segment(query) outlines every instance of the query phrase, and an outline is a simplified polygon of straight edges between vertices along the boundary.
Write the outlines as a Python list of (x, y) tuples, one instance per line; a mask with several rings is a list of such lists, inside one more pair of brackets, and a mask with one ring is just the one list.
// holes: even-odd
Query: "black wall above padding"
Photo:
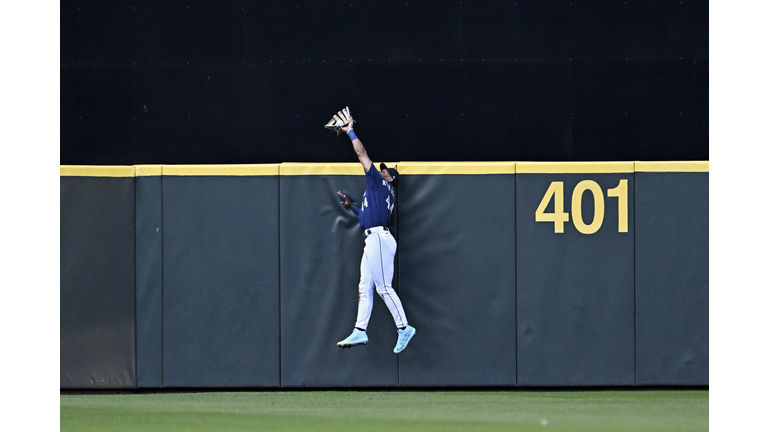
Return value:
[(574, 148), (572, 160), (582, 161), (599, 160), (708, 160), (708, 61), (686, 59), (652, 60), (621, 59), (606, 61), (574, 61), (572, 69), (573, 91), (573, 136)]
[(60, 164), (242, 164), (292, 162), (356, 162), (353, 153), (339, 149), (332, 134), (322, 128), (335, 112), (349, 105), (367, 139), (377, 139), (386, 160), (443, 161), (473, 161), (708, 160), (708, 53), (709, 49), (708, 2), (679, 2), (659, 0), (644, 2), (551, 1), (539, 2), (458, 1), (408, 2), (248, 2), (241, 0), (163, 3), (129, 1), (107, 6), (104, 2), (67, 0), (61, 4)]

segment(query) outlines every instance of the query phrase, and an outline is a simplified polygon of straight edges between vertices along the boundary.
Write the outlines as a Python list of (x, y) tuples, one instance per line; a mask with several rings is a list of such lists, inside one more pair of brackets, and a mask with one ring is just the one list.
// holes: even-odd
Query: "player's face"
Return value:
[(392, 182), (393, 180), (393, 179), (388, 170), (389, 169), (385, 169), (381, 170), (381, 175), (383, 179), (389, 182)]

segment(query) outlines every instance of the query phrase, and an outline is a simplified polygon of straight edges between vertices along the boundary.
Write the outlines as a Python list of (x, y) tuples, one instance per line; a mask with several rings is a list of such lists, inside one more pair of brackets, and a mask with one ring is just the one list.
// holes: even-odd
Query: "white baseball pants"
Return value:
[(394, 260), (397, 244), (390, 232), (377, 227), (371, 234), (366, 237), (364, 251), (361, 263), (361, 276), (359, 286), (359, 297), (357, 321), (355, 327), (366, 330), (370, 319), (373, 306), (373, 291), (374, 287), (389, 309), (398, 328), (405, 327), (408, 323), (401, 301), (392, 286), (392, 281), (394, 273)]

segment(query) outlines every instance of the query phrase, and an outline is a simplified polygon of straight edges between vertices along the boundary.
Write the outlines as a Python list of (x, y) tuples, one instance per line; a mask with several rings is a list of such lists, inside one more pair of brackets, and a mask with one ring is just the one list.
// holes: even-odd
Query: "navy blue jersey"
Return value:
[(387, 181), (382, 178), (380, 173), (372, 163), (370, 168), (366, 174), (367, 182), (367, 186), (360, 209), (358, 216), (360, 226), (364, 230), (374, 227), (381, 226), (388, 227), (395, 204), (395, 196), (394, 187)]

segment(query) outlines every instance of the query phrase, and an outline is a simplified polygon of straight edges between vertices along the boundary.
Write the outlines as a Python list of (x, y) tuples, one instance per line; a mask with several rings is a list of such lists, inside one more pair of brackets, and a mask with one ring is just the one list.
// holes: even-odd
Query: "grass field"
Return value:
[(475, 392), (343, 391), (219, 392), (97, 395), (60, 395), (60, 431), (364, 431), (470, 431), (700, 431), (709, 429), (709, 391), (699, 391), (581, 391), (559, 392), (509, 391)]

